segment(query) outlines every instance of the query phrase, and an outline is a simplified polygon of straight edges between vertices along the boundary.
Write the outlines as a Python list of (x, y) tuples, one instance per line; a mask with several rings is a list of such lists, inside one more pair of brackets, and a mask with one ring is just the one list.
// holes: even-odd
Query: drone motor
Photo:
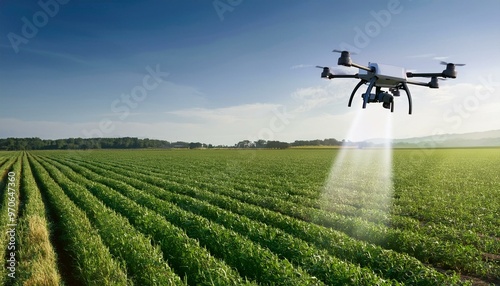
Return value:
[(442, 72), (444, 77), (455, 78), (456, 78), (457, 72), (455, 71), (455, 67), (458, 66), (463, 66), (466, 64), (459, 64), (449, 63), (442, 61), (441, 62), (442, 65), (446, 65), (446, 69)]

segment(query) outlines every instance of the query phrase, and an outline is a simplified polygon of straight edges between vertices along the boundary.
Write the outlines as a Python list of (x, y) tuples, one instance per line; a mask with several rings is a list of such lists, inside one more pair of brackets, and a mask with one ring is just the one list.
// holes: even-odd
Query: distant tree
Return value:
[(192, 142), (190, 143), (189, 144), (189, 148), (191, 149), (202, 148), (203, 144), (199, 142)]
[(162, 148), (170, 148), (170, 144), (168, 141), (160, 140), (149, 140), (147, 141), (136, 138), (129, 137), (123, 138), (72, 138), (52, 140), (44, 140), (34, 137), (36, 138), (12, 138), (0, 139), (0, 150), (43, 150), (66, 149), (88, 149), (111, 148), (143, 148), (147, 147)]
[[(147, 148), (214, 148), (214, 145), (197, 142), (190, 143), (179, 141), (170, 143), (169, 141), (154, 139), (141, 139), (134, 137), (108, 138), (74, 138), (58, 139), (54, 140), (50, 139), (41, 139), (36, 137), (30, 138), (14, 138), (10, 137), (4, 139), (0, 138), (0, 150), (43, 150), (66, 149), (113, 149), (120, 148), (124, 149)], [(327, 146), (347, 144), (358, 144), (355, 142), (338, 141), (335, 139), (331, 138), (322, 140), (297, 140), (291, 144), (286, 142), (274, 141), (268, 141), (261, 139), (253, 142), (249, 140), (244, 140), (237, 143), (234, 146), (220, 145), (215, 146), (218, 148), (264, 148), (283, 149), (292, 146), (300, 146), (323, 145)]]
[(267, 141), (262, 139), (258, 139), (260, 140), (253, 142), (255, 143), (255, 147), (258, 148), (266, 148), (267, 146)]
[(175, 148), (189, 148), (189, 143), (180, 141), (178, 141), (173, 143), (172, 142), (172, 147)]
[(255, 147), (254, 143), (249, 140), (244, 140), (239, 142), (234, 146), (237, 148), (250, 148)]
[(289, 148), (290, 144), (286, 142), (274, 141), (267, 141), (267, 148), (276, 149), (284, 149)]

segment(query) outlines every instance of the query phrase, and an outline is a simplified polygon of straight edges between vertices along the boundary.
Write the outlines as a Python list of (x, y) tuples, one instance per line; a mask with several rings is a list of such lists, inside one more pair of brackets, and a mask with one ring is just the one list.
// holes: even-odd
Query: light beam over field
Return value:
[(384, 128), (386, 139), (382, 148), (368, 148), (362, 149), (350, 148), (344, 145), (340, 150), (336, 157), (324, 187), (321, 200), (323, 208), (343, 214), (355, 215), (372, 221), (377, 221), (382, 217), (386, 218), (390, 210), (393, 191), (392, 172), (392, 118), (393, 114), (378, 115), (380, 120), (376, 122), (367, 119), (365, 110), (359, 109), (349, 131), (347, 138), (353, 138), (370, 128)]

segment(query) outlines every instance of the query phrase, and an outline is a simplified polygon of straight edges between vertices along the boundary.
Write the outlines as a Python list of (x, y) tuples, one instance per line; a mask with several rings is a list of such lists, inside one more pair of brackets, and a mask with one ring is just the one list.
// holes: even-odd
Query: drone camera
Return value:
[(393, 102), (393, 96), (390, 94), (386, 92), (382, 92), (379, 94), (379, 98), (381, 98), (383, 103), (384, 104), (382, 104), (385, 109), (390, 109)]

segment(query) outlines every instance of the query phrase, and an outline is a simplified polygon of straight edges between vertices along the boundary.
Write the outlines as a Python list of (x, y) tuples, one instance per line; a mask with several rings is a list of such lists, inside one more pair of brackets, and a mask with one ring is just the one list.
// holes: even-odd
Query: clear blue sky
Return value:
[[(265, 1), (261, 0), (171, 1), (108, 1), (43, 0), (37, 1), (0, 1), (0, 137), (35, 137), (46, 138), (135, 136), (175, 141), (179, 140), (231, 145), (243, 139), (284, 140), (330, 138), (357, 140), (387, 136), (387, 119), (392, 123), (392, 136), (398, 138), (500, 129), (500, 59), (498, 55), (500, 48), (500, 1), (422, 1), (400, 0), (367, 1), (361, 4), (357, 1)], [(331, 81), (322, 80), (316, 65), (336, 66), (338, 55), (330, 51), (348, 46), (359, 53), (352, 58), (355, 62), (366, 65), (369, 61), (396, 65), (420, 72), (441, 72), (440, 60), (468, 64), (458, 68), (458, 79), (439, 82), (442, 88), (435, 90), (411, 85), (414, 102), (414, 115), (408, 115), (406, 97), (397, 98), (393, 114), (374, 103), (361, 111), (361, 100), (357, 95), (351, 108), (347, 107), (348, 96), (357, 81), (344, 79)]]

